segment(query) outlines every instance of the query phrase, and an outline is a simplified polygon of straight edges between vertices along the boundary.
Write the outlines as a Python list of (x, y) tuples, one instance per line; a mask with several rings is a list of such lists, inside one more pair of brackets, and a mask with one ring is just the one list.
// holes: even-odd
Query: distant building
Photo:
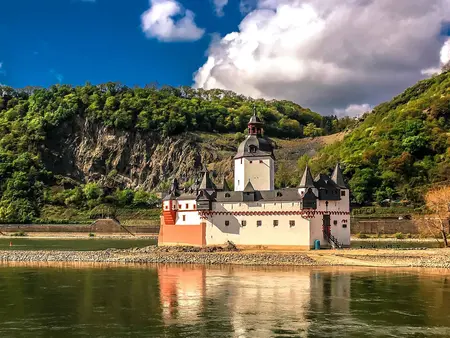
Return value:
[(316, 240), (320, 241), (321, 247), (348, 247), (350, 243), (350, 216), (349, 189), (343, 178), (340, 166), (337, 164), (331, 177), (320, 173), (314, 180), (307, 166), (297, 188), (274, 189), (275, 159), (271, 142), (263, 136), (263, 123), (254, 113), (248, 124), (248, 136), (239, 146), (234, 161), (234, 191), (231, 191), (225, 179), (219, 187), (214, 184), (208, 172), (204, 171), (202, 180), (190, 187), (181, 191), (175, 178), (168, 193), (163, 200), (163, 213), (158, 241), (159, 245), (193, 245), (197, 246), (220, 245), (230, 241), (239, 246), (261, 246), (269, 248), (313, 248)]

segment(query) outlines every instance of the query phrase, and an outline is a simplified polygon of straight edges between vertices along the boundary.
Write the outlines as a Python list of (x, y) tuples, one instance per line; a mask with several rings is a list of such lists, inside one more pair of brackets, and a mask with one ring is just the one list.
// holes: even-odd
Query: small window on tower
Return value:
[(189, 208), (189, 204), (186, 204), (185, 207), (187, 210)]
[(347, 228), (347, 224), (343, 224), (342, 227), (343, 228)]
[(242, 220), (241, 222), (241, 226), (244, 227), (246, 226), (246, 220)]
[(257, 227), (258, 227), (262, 226), (262, 222), (263, 221), (259, 220), (257, 222)]
[(169, 208), (168, 205), (165, 205), (165, 209), (168, 209)]
[(290, 227), (294, 227), (295, 225), (295, 220), (290, 220), (289, 223)]
[(251, 165), (253, 161), (250, 160), (251, 161), (249, 161)]
[(263, 160), (260, 160), (259, 163), (264, 163)]
[(229, 220), (226, 220), (225, 222), (225, 226), (229, 226), (230, 223)]
[(341, 190), (341, 196), (345, 196), (346, 194), (345, 195), (345, 190)]
[(186, 221), (186, 215), (182, 215), (182, 220), (185, 221)]
[(278, 226), (278, 220), (273, 220), (273, 226), (276, 227)]
[(231, 195), (228, 193), (226, 193), (225, 196), (227, 198), (229, 198)]

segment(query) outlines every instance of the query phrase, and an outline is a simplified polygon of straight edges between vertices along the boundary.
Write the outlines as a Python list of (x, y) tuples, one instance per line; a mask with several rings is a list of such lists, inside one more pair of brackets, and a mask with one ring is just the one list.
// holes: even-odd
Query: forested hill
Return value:
[(186, 131), (197, 131), (228, 133), (243, 132), (255, 106), (259, 116), (266, 122), (265, 130), (268, 136), (291, 137), (316, 136), (338, 132), (345, 128), (350, 122), (349, 118), (338, 121), (335, 116), (323, 116), (290, 101), (264, 100), (255, 100), (230, 91), (194, 89), (189, 87), (161, 87), (131, 88), (115, 83), (108, 83), (95, 86), (89, 84), (76, 87), (65, 85), (56, 85), (47, 89), (30, 87), (20, 90), (0, 86), (0, 109), (2, 117), (31, 120), (41, 125), (44, 133), (64, 122), (77, 117), (85, 117), (90, 121), (121, 130), (138, 130), (144, 132), (156, 132), (162, 136), (176, 135)]
[(316, 171), (330, 168), (339, 158), (345, 169), (345, 174), (349, 180), (355, 202), (362, 203), (376, 201), (380, 202), (387, 199), (411, 201), (419, 204), (429, 184), (450, 181), (450, 71), (429, 79), (421, 81), (391, 101), (378, 105), (371, 114), (366, 114), (363, 121), (350, 133), (342, 141), (324, 148), (311, 163)]
[[(123, 206), (150, 206), (156, 198), (150, 192), (155, 189), (162, 191), (172, 177), (189, 180), (202, 169), (203, 165), (212, 164), (218, 175), (231, 177), (231, 158), (239, 141), (243, 138), (247, 123), (255, 106), (259, 116), (265, 121), (267, 134), (272, 137), (291, 138), (329, 134), (343, 130), (353, 123), (352, 119), (337, 119), (333, 117), (323, 117), (292, 102), (255, 100), (228, 91), (216, 90), (197, 90), (187, 87), (178, 88), (164, 87), (129, 88), (116, 83), (109, 83), (95, 86), (89, 84), (77, 87), (59, 85), (48, 88), (27, 88), (20, 90), (0, 86), (0, 222), (30, 222), (38, 217), (44, 204), (89, 208), (104, 203)], [(198, 132), (223, 133), (218, 136), (200, 136)]]

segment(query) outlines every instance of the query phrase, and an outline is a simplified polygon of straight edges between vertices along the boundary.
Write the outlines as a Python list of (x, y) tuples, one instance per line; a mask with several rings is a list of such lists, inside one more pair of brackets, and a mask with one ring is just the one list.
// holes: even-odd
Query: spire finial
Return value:
[(256, 116), (256, 105), (257, 104), (253, 103), (253, 116), (257, 117)]

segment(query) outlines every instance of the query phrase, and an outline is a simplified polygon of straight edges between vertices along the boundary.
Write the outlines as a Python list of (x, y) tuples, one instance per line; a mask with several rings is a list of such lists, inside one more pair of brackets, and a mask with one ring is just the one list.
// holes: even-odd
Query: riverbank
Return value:
[(450, 269), (450, 249), (404, 250), (370, 250), (362, 249), (307, 251), (301, 252), (263, 251), (223, 251), (224, 249), (216, 248), (214, 252), (210, 252), (193, 248), (184, 248), (148, 246), (143, 248), (127, 249), (110, 249), (98, 251), (12, 251), (6, 250), (0, 251), (0, 262), (75, 262), (98, 263), (172, 263), (217, 265), (218, 264), (279, 266), (354, 266), (377, 267), (410, 267), (441, 268)]

